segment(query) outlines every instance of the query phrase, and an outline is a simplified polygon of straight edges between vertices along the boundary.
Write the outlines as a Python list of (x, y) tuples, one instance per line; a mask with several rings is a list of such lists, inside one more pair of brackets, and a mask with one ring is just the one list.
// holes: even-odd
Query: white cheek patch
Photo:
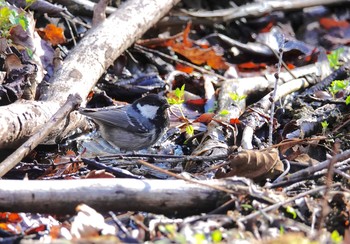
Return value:
[(137, 108), (138, 108), (142, 116), (146, 117), (146, 118), (154, 120), (153, 119), (155, 118), (159, 107), (157, 106), (149, 105), (145, 105), (141, 106), (140, 104), (137, 104)]

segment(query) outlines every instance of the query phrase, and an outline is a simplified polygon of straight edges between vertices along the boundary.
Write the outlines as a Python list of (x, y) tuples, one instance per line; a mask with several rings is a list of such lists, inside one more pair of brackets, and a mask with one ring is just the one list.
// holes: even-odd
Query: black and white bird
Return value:
[(157, 142), (159, 138), (163, 135), (169, 123), (167, 109), (169, 105), (166, 99), (154, 94), (152, 94), (141, 98), (128, 105), (121, 107), (116, 107), (114, 106), (102, 108), (80, 108), (80, 113), (89, 117), (98, 124), (100, 132), (102, 137), (113, 145), (118, 147), (122, 150), (134, 151), (147, 148)]

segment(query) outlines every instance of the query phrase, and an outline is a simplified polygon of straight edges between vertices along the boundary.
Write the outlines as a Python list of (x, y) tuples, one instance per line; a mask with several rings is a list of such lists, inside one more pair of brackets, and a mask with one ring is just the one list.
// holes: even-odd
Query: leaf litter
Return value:
[[(150, 200), (134, 198), (132, 206), (139, 202), (137, 209), (103, 209), (100, 213), (77, 199), (66, 203), (70, 209), (76, 209), (77, 213), (56, 212), (50, 208), (37, 214), (19, 210), (12, 212), (2, 207), (1, 220), (2, 240), (11, 241), (27, 240), (34, 236), (42, 241), (56, 241), (65, 240), (82, 241), (178, 243), (259, 243), (290, 243), (297, 240), (308, 243), (347, 243), (349, 239), (349, 144), (348, 135), (349, 67), (348, 6), (333, 5), (305, 6), (290, 12), (286, 9), (271, 9), (267, 15), (257, 15), (252, 7), (262, 3), (240, 3), (233, 9), (225, 4), (208, 1), (183, 1), (118, 58), (102, 77), (89, 98), (88, 106), (97, 107), (129, 103), (147, 93), (160, 93), (167, 97), (170, 105), (170, 128), (158, 143), (146, 151), (125, 154), (112, 147), (98, 135), (98, 130), (91, 124), (92, 133), (65, 137), (55, 145), (42, 145), (36, 148), (2, 179), (43, 180), (43, 190), (46, 180), (73, 181), (79, 179), (126, 178), (147, 182), (152, 179), (171, 180), (175, 178), (214, 192), (219, 192), (217, 199), (195, 199), (200, 211), (175, 211), (162, 215), (160, 210), (146, 211)], [(40, 1), (26, 4), (33, 14), (0, 0), (0, 19), (6, 19), (1, 25), (0, 59), (2, 64), (0, 87), (1, 106), (10, 105), (18, 100), (34, 100), (60, 65), (54, 61), (64, 59), (74, 45), (82, 39), (91, 21), (91, 13), (77, 13), (68, 6), (66, 11), (54, 16), (41, 14)], [(186, 195), (195, 195), (191, 188), (179, 188), (185, 199), (168, 199), (174, 203), (187, 205)], [(159, 198), (172, 190), (159, 185)], [(247, 16), (234, 17), (243, 10), (247, 11)], [(127, 194), (127, 189), (118, 189), (123, 194)], [(163, 205), (164, 210), (170, 205), (165, 201)], [(3, 149), (1, 156), (10, 154)], [(213, 180), (218, 180), (219, 186), (214, 185)], [(280, 62), (280, 72), (275, 65)], [(271, 133), (272, 143), (268, 144)], [(272, 105), (277, 108), (271, 112)]]

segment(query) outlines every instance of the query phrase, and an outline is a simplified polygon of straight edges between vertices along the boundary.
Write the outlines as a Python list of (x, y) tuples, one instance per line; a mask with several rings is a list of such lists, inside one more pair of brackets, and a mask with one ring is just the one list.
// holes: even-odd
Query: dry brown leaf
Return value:
[(20, 59), (16, 54), (11, 53), (7, 55), (6, 54), (5, 62), (4, 66), (7, 73), (8, 74), (9, 74), (14, 70), (22, 70), (24, 67)]
[(49, 24), (43, 29), (38, 30), (39, 35), (44, 39), (48, 41), (54, 46), (55, 46), (58, 44), (62, 44), (66, 42), (65, 36), (64, 35), (64, 31), (62, 28), (58, 27), (53, 24)]
[(192, 62), (197, 65), (201, 65), (206, 64), (213, 68), (214, 69), (224, 69), (224, 70), (228, 69), (228, 66), (225, 61), (223, 57), (217, 54), (213, 48), (208, 48), (204, 49), (196, 47), (191, 47), (189, 48), (184, 45), (181, 43), (171, 43), (169, 42), (173, 50), (178, 53), (189, 59)]
[(18, 223), (22, 221), (23, 219), (18, 213), (4, 212), (0, 212), (0, 222), (17, 223)]
[(278, 150), (274, 148), (267, 148), (269, 149), (257, 150), (245, 150), (237, 154), (231, 154), (228, 159), (228, 163), (229, 169), (225, 171), (223, 168), (219, 169), (216, 174), (216, 178), (222, 178), (234, 176), (241, 176), (257, 180), (264, 178), (271, 178), (280, 173), (283, 172), (283, 164), (280, 160)]

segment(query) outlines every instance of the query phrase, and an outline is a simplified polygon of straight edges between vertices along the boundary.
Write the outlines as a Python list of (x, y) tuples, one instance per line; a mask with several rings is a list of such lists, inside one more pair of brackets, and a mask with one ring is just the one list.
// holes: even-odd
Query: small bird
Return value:
[(114, 106), (102, 108), (80, 108), (78, 112), (91, 118), (99, 125), (99, 129), (102, 137), (113, 145), (118, 147), (122, 150), (134, 151), (147, 148), (156, 143), (163, 134), (169, 123), (169, 119), (167, 111), (169, 105), (166, 99), (154, 94), (152, 94), (136, 100), (131, 104), (121, 107), (116, 107)]

